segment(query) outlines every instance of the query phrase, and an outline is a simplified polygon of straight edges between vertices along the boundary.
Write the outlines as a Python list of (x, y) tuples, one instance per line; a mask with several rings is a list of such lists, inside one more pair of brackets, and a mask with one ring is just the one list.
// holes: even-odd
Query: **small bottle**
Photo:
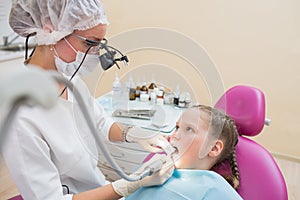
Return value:
[(187, 92), (185, 98), (185, 106), (186, 108), (190, 107), (191, 99), (190, 94), (191, 93)]
[(157, 88), (157, 84), (156, 86), (154, 76), (152, 73), (152, 79), (148, 88), (148, 92), (152, 93), (151, 92), (155, 89), (153, 88)]
[(153, 91), (150, 93), (150, 99), (152, 104), (155, 104), (157, 99), (156, 93)]
[(156, 102), (157, 105), (163, 105), (164, 101), (163, 95), (163, 91), (161, 90), (160, 89), (157, 93), (157, 97)]
[(163, 99), (163, 94), (164, 94), (162, 90), (159, 90), (157, 93), (157, 98), (159, 98)]
[(172, 104), (173, 102), (174, 97), (174, 93), (170, 91), (166, 92), (164, 94), (164, 103), (167, 104)]
[(140, 94), (147, 94), (148, 93), (148, 89), (146, 85), (146, 83), (143, 83), (140, 90)]
[(135, 94), (136, 93), (135, 90), (134, 82), (132, 76), (130, 76), (128, 83), (128, 88), (129, 100), (134, 100), (136, 99)]
[(115, 80), (113, 81), (112, 90), (112, 105), (115, 106), (119, 106), (121, 97), (122, 96), (121, 83), (117, 73), (115, 75)]
[(180, 94), (179, 90), (179, 86), (177, 84), (174, 96), (174, 98), (173, 102), (175, 106), (178, 106), (179, 102), (179, 98)]
[(185, 107), (185, 97), (183, 93), (182, 93), (179, 98), (178, 105), (178, 107), (183, 108)]
[(135, 91), (135, 95), (136, 99), (140, 99), (140, 94), (141, 86), (140, 88), (140, 83), (138, 80)]
[(135, 95), (136, 99), (139, 99), (140, 97), (140, 89), (141, 89), (139, 85), (136, 86)]
[(157, 95), (159, 90), (157, 87), (153, 89), (153, 91), (157, 97)]
[(136, 100), (135, 92), (135, 88), (130, 88), (129, 95), (129, 100)]
[(115, 79), (113, 83), (112, 92), (113, 90), (113, 95), (115, 95), (119, 94), (120, 96), (121, 90), (121, 83), (117, 73), (115, 75)]

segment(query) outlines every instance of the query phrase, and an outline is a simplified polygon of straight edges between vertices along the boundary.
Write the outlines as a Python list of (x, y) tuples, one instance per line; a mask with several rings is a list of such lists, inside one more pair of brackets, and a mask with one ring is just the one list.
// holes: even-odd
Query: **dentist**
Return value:
[[(7, 137), (2, 148), (3, 157), (18, 189), (24, 200), (86, 200), (117, 199), (128, 196), (140, 187), (163, 184), (171, 175), (173, 171), (173, 167), (166, 167), (157, 173), (135, 182), (129, 182), (122, 179), (111, 183), (107, 181), (97, 166), (98, 158), (97, 145), (79, 112), (78, 105), (71, 91), (60, 85), (61, 94), (55, 106), (50, 109), (39, 107), (33, 107), (23, 106), (14, 120), (14, 125)], [(153, 146), (157, 146), (165, 138), (158, 134), (146, 139), (141, 136), (144, 130), (137, 127), (128, 127), (118, 124), (105, 115), (103, 108), (97, 103), (80, 77), (92, 71), (99, 65), (100, 43), (104, 38), (108, 22), (102, 4), (99, 0), (13, 0), (9, 20), (11, 28), (19, 35), (25, 37), (35, 36), (36, 44), (35, 51), (25, 62), (26, 67), (34, 65), (45, 70), (55, 70), (71, 80), (84, 98), (95, 124), (103, 138), (113, 141), (136, 142), (140, 144), (146, 149), (152, 151), (159, 150)]]

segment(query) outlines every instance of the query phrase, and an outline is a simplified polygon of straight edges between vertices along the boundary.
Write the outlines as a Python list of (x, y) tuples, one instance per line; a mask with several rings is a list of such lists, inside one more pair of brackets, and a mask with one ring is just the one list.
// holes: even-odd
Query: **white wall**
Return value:
[[(177, 31), (194, 40), (205, 48), (216, 65), (226, 89), (238, 84), (252, 85), (261, 89), (265, 93), (267, 102), (267, 116), (272, 119), (272, 125), (264, 129), (263, 133), (255, 139), (272, 151), (299, 157), (300, 153), (298, 142), (300, 138), (300, 127), (299, 118), (300, 108), (298, 104), (300, 100), (299, 78), (300, 50), (300, 15), (298, 11), (300, 7), (300, 2), (295, 0), (261, 1), (257, 0), (251, 1), (226, 0), (210, 1), (197, 0), (189, 1), (167, 0), (161, 1), (157, 0), (147, 1), (136, 0), (128, 1), (116, 0), (112, 1), (103, 0), (110, 22), (107, 38), (110, 38), (123, 32), (143, 27), (155, 27)], [(211, 104), (210, 97), (201, 77), (195, 77), (189, 65), (177, 57), (165, 53), (140, 51), (129, 53), (130, 63), (130, 68), (120, 70), (121, 77), (126, 75), (130, 70), (149, 63), (163, 64), (190, 75), (192, 80), (188, 80), (194, 88), (195, 94), (204, 103)], [(110, 90), (115, 70), (103, 74), (99, 83), (98, 89), (94, 90), (96, 96)], [(200, 87), (196, 84), (200, 81)]]

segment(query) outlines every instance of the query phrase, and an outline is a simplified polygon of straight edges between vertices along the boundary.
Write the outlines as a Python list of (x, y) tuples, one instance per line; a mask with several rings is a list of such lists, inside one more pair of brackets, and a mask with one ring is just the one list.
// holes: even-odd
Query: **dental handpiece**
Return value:
[(155, 173), (161, 170), (162, 167), (164, 163), (161, 159), (157, 159), (159, 160), (154, 161), (151, 165), (146, 167), (145, 170), (146, 171), (148, 171), (148, 176), (150, 176)]
[[(161, 158), (153, 162), (152, 164), (144, 169), (149, 171), (149, 176), (161, 170), (164, 164), (166, 164), (166, 160), (162, 160)], [(163, 154), (167, 154), (165, 156), (169, 157), (173, 156), (172, 155), (176, 150), (168, 141), (164, 141), (161, 145), (161, 149), (162, 148), (164, 152)]]

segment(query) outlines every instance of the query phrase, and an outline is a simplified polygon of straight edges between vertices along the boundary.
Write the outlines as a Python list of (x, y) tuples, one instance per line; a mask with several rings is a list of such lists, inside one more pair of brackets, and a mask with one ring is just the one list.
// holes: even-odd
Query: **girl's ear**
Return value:
[(211, 157), (217, 157), (222, 152), (224, 145), (223, 141), (219, 140), (217, 140), (215, 144), (212, 148), (208, 155)]

